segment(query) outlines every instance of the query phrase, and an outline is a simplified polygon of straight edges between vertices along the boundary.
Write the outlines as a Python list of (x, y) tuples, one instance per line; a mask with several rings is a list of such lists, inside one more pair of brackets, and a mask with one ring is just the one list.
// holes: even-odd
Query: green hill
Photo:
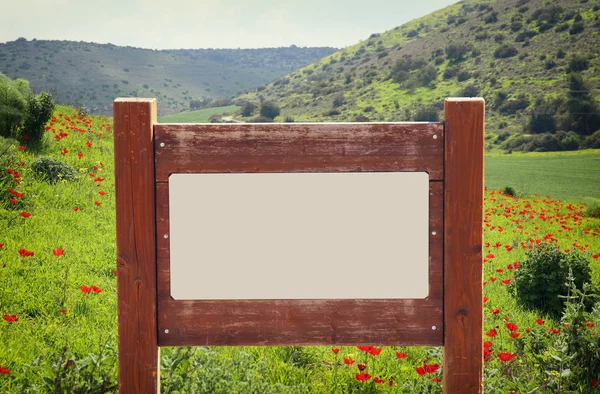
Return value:
[[(599, 102), (600, 74), (598, 51), (600, 44), (600, 7), (597, 2), (570, 0), (555, 2), (536, 0), (466, 0), (385, 32), (373, 34), (365, 41), (337, 52), (271, 83), (263, 89), (246, 92), (238, 97), (238, 106), (244, 101), (272, 100), (281, 107), (281, 119), (292, 116), (295, 120), (328, 121), (386, 121), (437, 120), (443, 115), (443, 98), (450, 96), (481, 96), (486, 99), (487, 131), (495, 133), (486, 139), (490, 148), (499, 144), (506, 149), (515, 149), (529, 144), (526, 150), (544, 150), (577, 149), (585, 137), (600, 128)], [(551, 137), (510, 137), (518, 132), (535, 133), (556, 133)], [(578, 72), (580, 76), (571, 76), (571, 72)]]
[(228, 97), (244, 89), (254, 88), (287, 74), (334, 52), (335, 48), (301, 48), (294, 46), (282, 48), (241, 49), (154, 50), (84, 42), (28, 40), (22, 39), (0, 44), (0, 72), (12, 78), (23, 78), (29, 80), (34, 91), (49, 91), (61, 103), (84, 107), (95, 113), (111, 114), (113, 99), (118, 96), (155, 97), (159, 99), (159, 114), (168, 114), (190, 109), (190, 100), (198, 98), (205, 101)]

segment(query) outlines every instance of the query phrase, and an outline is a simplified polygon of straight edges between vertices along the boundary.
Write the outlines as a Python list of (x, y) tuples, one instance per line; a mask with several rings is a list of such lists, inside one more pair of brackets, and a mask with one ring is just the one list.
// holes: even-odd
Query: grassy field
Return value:
[(204, 123), (208, 122), (210, 117), (215, 114), (226, 114), (236, 112), (241, 108), (238, 106), (233, 105), (229, 106), (208, 108), (203, 109), (194, 111), (186, 111), (176, 114), (163, 116), (159, 117), (159, 123)]
[[(78, 119), (73, 109), (63, 107), (58, 110), (48, 132), (48, 146), (40, 153), (14, 146), (0, 158), (4, 159), (0, 184), (3, 198), (0, 202), (0, 376), (0, 393), (94, 393), (117, 392), (117, 345), (115, 249), (115, 210), (111, 120), (106, 118)], [(600, 218), (586, 217), (586, 207), (545, 197), (515, 198), (488, 187), (485, 193), (484, 256), (484, 338), (486, 342), (485, 383), (486, 393), (552, 393), (563, 392), (594, 393), (594, 386), (600, 379), (600, 309), (593, 315), (571, 312), (560, 319), (522, 308), (508, 290), (519, 264), (524, 265), (529, 251), (538, 243), (556, 245), (564, 255), (580, 254), (589, 262), (594, 283), (600, 283)], [(442, 351), (440, 347), (342, 347), (225, 347), (161, 348), (161, 388), (166, 393), (441, 393)], [(41, 154), (70, 164), (80, 176), (72, 181), (47, 182), (36, 176), (31, 164)], [(588, 346), (593, 356), (585, 368), (571, 360), (573, 339), (578, 334), (578, 347)], [(560, 182), (572, 169), (551, 164), (544, 167)], [(362, 280), (377, 280), (378, 272), (372, 272), (366, 267), (349, 286), (361, 286)], [(596, 196), (586, 194), (587, 189), (575, 183), (573, 197), (578, 199)], [(508, 166), (495, 169), (510, 174), (514, 171)], [(520, 159), (516, 155), (505, 162)]]
[(528, 195), (538, 194), (551, 196), (553, 199), (590, 204), (600, 204), (600, 149), (582, 151), (566, 152), (533, 153), (523, 154), (517, 153), (509, 154), (485, 155), (485, 185), (493, 189), (499, 189), (509, 186), (515, 188), (521, 193)]

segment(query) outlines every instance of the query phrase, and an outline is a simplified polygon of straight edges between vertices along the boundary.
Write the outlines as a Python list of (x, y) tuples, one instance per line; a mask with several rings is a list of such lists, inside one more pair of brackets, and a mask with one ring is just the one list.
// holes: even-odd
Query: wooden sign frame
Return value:
[[(157, 124), (156, 100), (124, 98), (114, 101), (115, 175), (116, 188), (119, 345), (119, 389), (121, 393), (159, 393), (159, 346), (284, 345), (424, 345), (443, 346), (443, 393), (482, 393), (483, 355), (482, 260), (484, 101), (480, 98), (450, 98), (445, 100), (445, 122), (419, 123)], [(175, 173), (335, 172), (378, 172), (382, 171), (426, 171), (430, 176), (429, 239), (429, 296), (424, 299), (231, 300), (174, 300), (170, 295), (168, 176)]]

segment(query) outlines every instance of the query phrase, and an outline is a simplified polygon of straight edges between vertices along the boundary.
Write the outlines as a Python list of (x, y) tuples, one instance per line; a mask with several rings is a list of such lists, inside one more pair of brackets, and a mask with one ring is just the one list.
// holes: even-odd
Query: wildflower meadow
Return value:
[[(46, 141), (34, 149), (23, 140), (0, 139), (0, 332), (0, 393), (106, 393), (118, 391), (114, 173), (112, 118), (91, 116), (70, 107), (58, 107), (45, 129)], [(484, 385), (487, 393), (600, 393), (600, 305), (594, 295), (600, 284), (600, 219), (596, 208), (557, 200), (545, 195), (520, 196), (507, 189), (485, 191), (483, 274), (484, 278)], [(186, 347), (161, 349), (161, 390), (168, 393), (440, 393), (443, 373), (442, 349), (437, 347)], [(360, 286), (363, 281), (375, 281), (386, 272), (371, 272), (367, 265), (348, 286)], [(554, 291), (558, 295), (540, 299), (541, 294)], [(531, 290), (534, 284), (549, 283), (542, 288)]]

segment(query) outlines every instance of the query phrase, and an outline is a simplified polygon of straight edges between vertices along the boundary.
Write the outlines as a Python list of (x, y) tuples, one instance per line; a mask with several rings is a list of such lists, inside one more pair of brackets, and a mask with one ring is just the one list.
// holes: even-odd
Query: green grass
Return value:
[(206, 123), (212, 115), (219, 114), (226, 114), (233, 113), (239, 110), (239, 106), (232, 105), (230, 106), (207, 108), (194, 111), (186, 111), (176, 114), (163, 116), (159, 117), (159, 123)]
[[(59, 141), (49, 137), (48, 146), (42, 152), (14, 151), (14, 162), (7, 166), (20, 172), (19, 185), (1, 168), (0, 185), (25, 193), (15, 204), (0, 200), (0, 316), (17, 315), (18, 321), (10, 323), (0, 318), (0, 367), (10, 369), (9, 374), (0, 374), (0, 393), (117, 392), (117, 343), (115, 253), (115, 214), (112, 131), (105, 126), (110, 120), (93, 117), (90, 133), (67, 129), (58, 112), (73, 118), (74, 109), (59, 108), (51, 135), (62, 131), (70, 134)], [(555, 340), (566, 338), (564, 332), (555, 336), (548, 335), (547, 328), (562, 328), (561, 323), (519, 306), (501, 281), (513, 278), (514, 261), (525, 262), (527, 247), (551, 233), (561, 250), (581, 248), (584, 256), (589, 259), (594, 282), (600, 284), (600, 219), (585, 217), (585, 207), (542, 197), (514, 198), (503, 195), (489, 185), (485, 194), (484, 257), (484, 294), (488, 299), (484, 306), (484, 332), (497, 326), (498, 336), (493, 338), (493, 355), (485, 365), (485, 388), (488, 393), (528, 392), (557, 393), (558, 366), (553, 360)], [(424, 363), (442, 365), (442, 352), (440, 347), (385, 347), (377, 357), (350, 346), (342, 346), (337, 354), (329, 347), (199, 347), (190, 348), (161, 348), (161, 385), (163, 392), (232, 393), (441, 393), (440, 384), (431, 380), (442, 377), (441, 370), (421, 377), (415, 369)], [(75, 181), (50, 184), (35, 177), (29, 164), (40, 154), (63, 160), (79, 170), (81, 176)], [(507, 158), (495, 156), (485, 159), (506, 160), (493, 169), (499, 177), (505, 171), (505, 182), (515, 185), (512, 162), (528, 159), (533, 167), (537, 160), (554, 160), (536, 170), (555, 176), (554, 183), (561, 185), (572, 169), (557, 171), (560, 155), (514, 155)], [(597, 190), (584, 187), (586, 182), (566, 184), (562, 190), (577, 189), (576, 198), (596, 197)], [(356, 381), (358, 363), (367, 365), (367, 372), (386, 381), (380, 384)], [(586, 172), (599, 153), (589, 152), (583, 155), (565, 155), (579, 160)], [(378, 272), (370, 272), (367, 266), (349, 286), (360, 286), (364, 279), (377, 281)], [(509, 338), (503, 317), (519, 325), (520, 339)], [(496, 356), (500, 352), (516, 353), (516, 360), (504, 363)], [(93, 285), (100, 287), (102, 292), (85, 294), (79, 287)], [(33, 256), (21, 257), (18, 251), (22, 248), (35, 252)], [(591, 379), (600, 377), (589, 376), (578, 393), (590, 387)], [(60, 246), (65, 254), (57, 258), (52, 251)], [(581, 332), (600, 334), (596, 325)], [(397, 358), (396, 351), (408, 354), (405, 359)], [(546, 324), (540, 327), (535, 321), (542, 317)], [(23, 219), (20, 212), (29, 212), (33, 216)], [(346, 365), (343, 358), (355, 360), (354, 364)], [(532, 350), (531, 341), (537, 341), (538, 350)], [(84, 121), (74, 120), (76, 128)], [(573, 365), (573, 373), (582, 371)], [(524, 168), (518, 175), (527, 176)]]
[(499, 189), (509, 186), (515, 188), (521, 193), (527, 195), (539, 194), (544, 196), (549, 195), (554, 199), (591, 204), (600, 204), (600, 149), (569, 152), (535, 153), (521, 154), (517, 153), (500, 155), (485, 155), (485, 183), (488, 188)]

